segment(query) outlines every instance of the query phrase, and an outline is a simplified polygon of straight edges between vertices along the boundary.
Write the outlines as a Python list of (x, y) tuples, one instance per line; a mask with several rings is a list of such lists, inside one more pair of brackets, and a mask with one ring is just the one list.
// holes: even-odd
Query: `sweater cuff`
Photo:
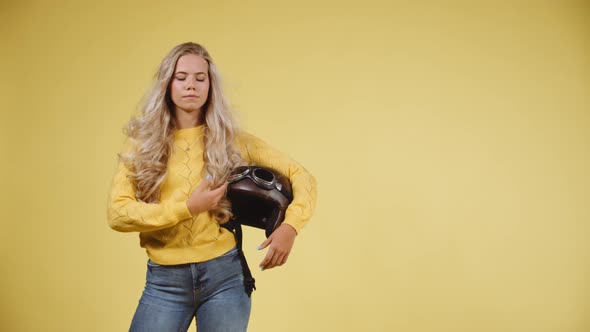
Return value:
[(290, 221), (284, 221), (283, 224), (287, 224), (294, 228), (298, 236), (300, 234), (302, 227), (303, 229), (303, 224), (301, 223)]

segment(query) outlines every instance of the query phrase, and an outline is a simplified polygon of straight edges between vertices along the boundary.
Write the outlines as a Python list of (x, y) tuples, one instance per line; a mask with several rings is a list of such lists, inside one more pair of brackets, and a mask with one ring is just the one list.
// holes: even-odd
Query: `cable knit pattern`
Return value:
[[(139, 232), (141, 247), (145, 248), (150, 259), (159, 264), (167, 265), (205, 261), (220, 256), (236, 245), (233, 234), (223, 228), (207, 213), (201, 213), (195, 216), (191, 215), (186, 205), (186, 200), (203, 179), (201, 172), (203, 165), (203, 126), (176, 130), (174, 140), (174, 148), (168, 162), (168, 174), (160, 187), (160, 203), (147, 203), (136, 200), (134, 187), (128, 177), (129, 169), (120, 161), (114, 176), (107, 206), (107, 217), (110, 228), (123, 232)], [(236, 143), (244, 160), (250, 163), (273, 168), (288, 177), (292, 183), (294, 199), (286, 211), (286, 217), (284, 222), (293, 226), (298, 233), (311, 217), (315, 207), (316, 195), (315, 178), (299, 164), (253, 135), (243, 133), (237, 138)], [(132, 144), (126, 144), (123, 150), (128, 150)]]

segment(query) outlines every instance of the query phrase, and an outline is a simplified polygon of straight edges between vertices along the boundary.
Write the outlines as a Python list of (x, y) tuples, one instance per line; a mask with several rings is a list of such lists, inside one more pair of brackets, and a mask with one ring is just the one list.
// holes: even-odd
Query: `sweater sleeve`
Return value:
[(183, 195), (179, 192), (175, 195), (174, 199), (165, 202), (157, 203), (147, 203), (137, 200), (135, 193), (134, 187), (129, 177), (130, 171), (120, 160), (117, 169), (113, 178), (107, 204), (107, 218), (109, 226), (116, 231), (125, 232), (147, 232), (172, 227), (182, 220), (191, 218), (192, 217), (186, 204), (186, 197), (182, 199)]
[(262, 140), (246, 132), (242, 132), (238, 139), (238, 145), (243, 159), (253, 164), (271, 168), (288, 177), (291, 183), (293, 194), (293, 200), (286, 210), (284, 223), (291, 225), (299, 234), (301, 230), (307, 223), (310, 219), (315, 209), (317, 193), (316, 186), (316, 181), (313, 175), (297, 162), (281, 152), (275, 149)]

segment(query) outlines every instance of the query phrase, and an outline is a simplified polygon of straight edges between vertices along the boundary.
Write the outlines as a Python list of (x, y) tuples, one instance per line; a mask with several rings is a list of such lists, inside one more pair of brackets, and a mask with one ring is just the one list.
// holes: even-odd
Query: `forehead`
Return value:
[(208, 64), (206, 60), (202, 57), (198, 55), (192, 54), (188, 54), (181, 56), (178, 60), (176, 65), (175, 72), (179, 72), (182, 71), (188, 73), (196, 73), (200, 72), (207, 73), (208, 71)]

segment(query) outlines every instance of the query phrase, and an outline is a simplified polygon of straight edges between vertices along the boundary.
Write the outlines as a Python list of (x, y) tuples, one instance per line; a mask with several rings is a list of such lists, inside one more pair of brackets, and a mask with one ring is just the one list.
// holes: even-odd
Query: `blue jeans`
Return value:
[(244, 290), (242, 269), (237, 247), (223, 255), (205, 262), (167, 266), (159, 265), (148, 259), (147, 265), (146, 284), (131, 324), (130, 331), (137, 332), (149, 332), (186, 331), (195, 316), (198, 332), (233, 332), (246, 331), (251, 307), (251, 300)]

